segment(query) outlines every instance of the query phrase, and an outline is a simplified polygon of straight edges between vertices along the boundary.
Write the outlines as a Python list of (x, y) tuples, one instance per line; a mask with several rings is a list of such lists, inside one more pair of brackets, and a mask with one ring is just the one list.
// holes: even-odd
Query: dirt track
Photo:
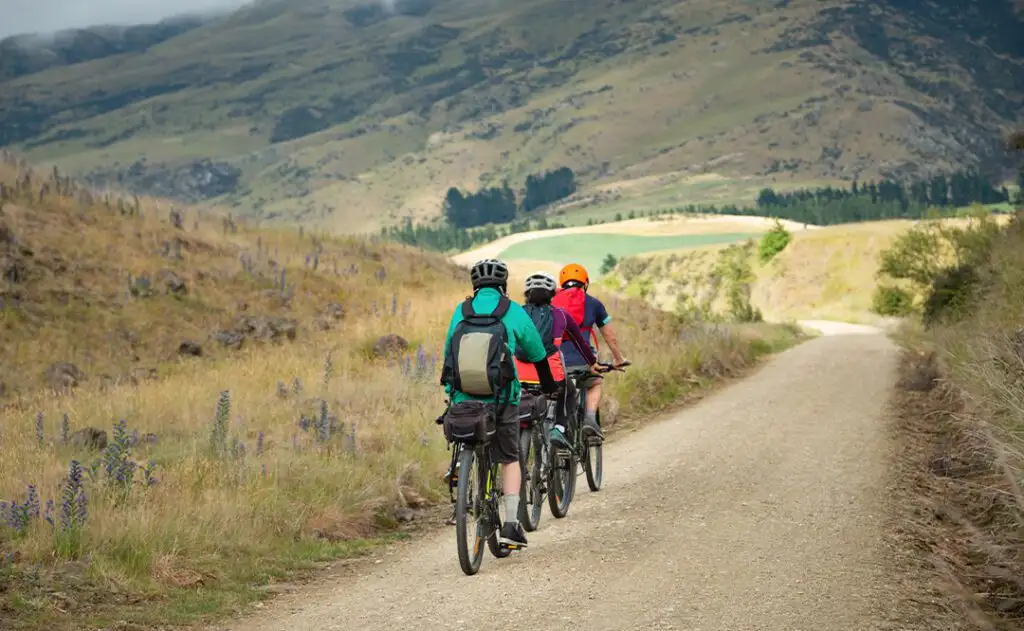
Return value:
[(825, 335), (771, 359), (758, 373), (661, 422), (607, 445), (604, 490), (592, 495), (581, 477), (577, 497), (566, 520), (554, 520), (545, 508), (540, 530), (530, 535), (530, 549), (501, 561), (488, 555), (478, 576), (463, 576), (455, 552), (453, 528), (405, 546), (369, 569), (282, 597), (251, 618), (227, 627), (239, 631), (387, 629), (586, 629), (590, 631), (635, 629), (812, 631), (904, 628), (885, 621), (898, 608), (899, 580), (891, 575), (884, 541), (885, 495), (890, 449), (884, 414), (897, 363), (896, 349), (883, 335), (820, 325)]

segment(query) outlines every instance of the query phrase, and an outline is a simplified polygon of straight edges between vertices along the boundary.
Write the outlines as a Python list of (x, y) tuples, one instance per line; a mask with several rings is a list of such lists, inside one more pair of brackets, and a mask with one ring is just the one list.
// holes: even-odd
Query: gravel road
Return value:
[(530, 549), (500, 561), (488, 554), (478, 576), (463, 576), (457, 561), (453, 527), (395, 549), (380, 562), (281, 597), (251, 616), (224, 627), (236, 631), (395, 629), (586, 629), (590, 631), (637, 629), (814, 631), (892, 629), (887, 615), (897, 608), (899, 581), (891, 576), (885, 540), (885, 488), (891, 451), (884, 412), (897, 367), (897, 349), (881, 334), (815, 323), (823, 335), (771, 359), (754, 375), (727, 387), (696, 405), (606, 445), (604, 489), (594, 495), (581, 478), (568, 518), (556, 521), (545, 508), (539, 531), (530, 535)]

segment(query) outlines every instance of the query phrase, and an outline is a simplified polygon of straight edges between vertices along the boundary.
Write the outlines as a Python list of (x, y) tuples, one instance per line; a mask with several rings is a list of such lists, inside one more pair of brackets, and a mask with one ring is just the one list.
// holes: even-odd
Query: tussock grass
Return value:
[(923, 410), (935, 426), (930, 435), (934, 450), (924, 480), (923, 500), (931, 504), (934, 517), (923, 534), (936, 566), (947, 583), (963, 618), (970, 627), (990, 630), (1019, 629), (1024, 622), (1024, 387), (1024, 275), (1024, 229), (1019, 216), (997, 239), (990, 258), (981, 274), (981, 290), (963, 321), (910, 331), (902, 341), (917, 349), (923, 359), (913, 366), (903, 384), (911, 389), (928, 390), (927, 381), (939, 380)]
[[(0, 410), (0, 497), (8, 502), (0, 531), (0, 606), (5, 629), (73, 629), (120, 620), (143, 625), (194, 622), (232, 611), (268, 593), (261, 586), (290, 579), (326, 560), (366, 551), (400, 532), (399, 523), (413, 511), (447, 500), (440, 480), (449, 456), (434, 418), (444, 409), (437, 362), (452, 309), (468, 292), (468, 273), (435, 256), (381, 243), (322, 237), (320, 268), (310, 271), (304, 260), (311, 236), (241, 226), (224, 232), (221, 217), (198, 218), (200, 228), (181, 231), (165, 222), (165, 205), (142, 199), (141, 213), (122, 216), (117, 202), (84, 202), (80, 192), (51, 199), (21, 197), (5, 206), (3, 222), (34, 251), (27, 264), (41, 265), (35, 253), (58, 252), (68, 271), (18, 282), (17, 318), (3, 339), (4, 379), (23, 374), (11, 404)], [(682, 327), (677, 320), (636, 300), (605, 298), (634, 369), (606, 380), (609, 427), (633, 426), (679, 397), (742, 371), (760, 355), (796, 342), (799, 333), (784, 327)], [(137, 345), (158, 370), (158, 379), (89, 379), (71, 393), (56, 395), (42, 389), (37, 377), (50, 361), (74, 359), (89, 373), (116, 365), (116, 352), (109, 350), (111, 323), (125, 323), (146, 342)], [(247, 311), (292, 317), (301, 328), (294, 342), (249, 344), (233, 352), (204, 341), (211, 350), (200, 358), (178, 359), (175, 348), (184, 335), (199, 337), (240, 312), (243, 301)], [(166, 296), (129, 300), (115, 274), (164, 263), (148, 246), (182, 232), (197, 254), (176, 262), (178, 272), (192, 281), (198, 306)], [(242, 270), (236, 259), (258, 240), (294, 257), (282, 264), (296, 284), (290, 301), (280, 302), (272, 279)], [(73, 300), (92, 305), (73, 320), (57, 310), (49, 289), (65, 286)], [(67, 438), (87, 427), (106, 430), (111, 440), (105, 450), (92, 450)], [(409, 350), (378, 358), (372, 350), (379, 337), (393, 332), (409, 340)], [(347, 314), (328, 331), (312, 326), (326, 302), (339, 302)], [(80, 487), (69, 483), (73, 460), (85, 468)], [(63, 221), (76, 230), (48, 232)], [(337, 256), (340, 271), (321, 262)]]

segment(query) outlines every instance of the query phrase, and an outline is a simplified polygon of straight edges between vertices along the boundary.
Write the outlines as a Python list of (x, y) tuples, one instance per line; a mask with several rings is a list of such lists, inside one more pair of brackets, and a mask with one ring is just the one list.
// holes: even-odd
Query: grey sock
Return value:
[(589, 424), (593, 425), (597, 425), (597, 415), (596, 411), (585, 411), (585, 421)]
[(509, 523), (518, 524), (518, 511), (520, 500), (519, 494), (506, 494), (503, 496), (506, 512), (505, 519), (505, 523)]

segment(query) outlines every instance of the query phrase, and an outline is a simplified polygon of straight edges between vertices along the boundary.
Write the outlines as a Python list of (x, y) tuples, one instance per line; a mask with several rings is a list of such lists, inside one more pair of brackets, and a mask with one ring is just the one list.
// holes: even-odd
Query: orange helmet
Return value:
[(573, 263), (563, 267), (559, 276), (559, 286), (564, 287), (568, 282), (577, 281), (585, 286), (589, 284), (589, 277), (585, 268), (578, 264)]

